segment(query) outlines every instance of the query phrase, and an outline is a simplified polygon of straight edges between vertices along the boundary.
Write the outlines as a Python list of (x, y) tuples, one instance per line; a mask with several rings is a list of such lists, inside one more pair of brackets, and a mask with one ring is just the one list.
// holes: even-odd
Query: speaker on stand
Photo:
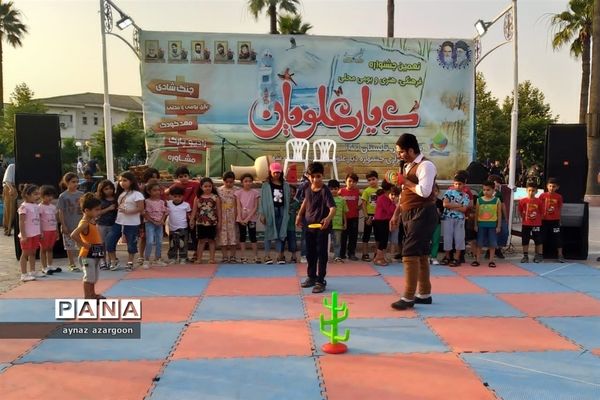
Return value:
[[(551, 177), (558, 179), (559, 187), (558, 193), (562, 195), (564, 203), (561, 214), (561, 230), (563, 245), (563, 255), (568, 259), (586, 260), (588, 256), (589, 216), (589, 204), (584, 202), (586, 187), (588, 167), (587, 146), (587, 132), (585, 124), (549, 124), (546, 131), (545, 174), (546, 179)], [(544, 254), (551, 258), (556, 257), (556, 246), (552, 243), (544, 243)]]
[[(59, 116), (55, 114), (30, 114), (16, 113), (15, 118), (15, 180), (17, 188), (26, 183), (40, 185), (53, 185), (60, 194), (59, 183), (61, 179), (61, 145)], [(16, 257), (20, 259), (21, 251), (18, 236), (19, 230), (18, 215), (15, 215), (15, 227), (14, 240)], [(67, 257), (60, 237), (54, 247), (54, 257)], [(17, 209), (23, 200), (19, 198), (17, 202)]]

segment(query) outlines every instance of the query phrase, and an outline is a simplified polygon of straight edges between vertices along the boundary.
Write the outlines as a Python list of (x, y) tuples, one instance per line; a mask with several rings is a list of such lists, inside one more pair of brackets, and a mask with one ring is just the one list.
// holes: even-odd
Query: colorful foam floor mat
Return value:
[[(109, 297), (142, 299), (141, 339), (0, 339), (0, 399), (243, 399), (330, 400), (363, 399), (600, 399), (600, 270), (581, 264), (523, 264), (499, 263), (497, 268), (463, 266), (456, 268), (432, 266), (433, 303), (402, 312), (391, 309), (389, 304), (398, 299), (405, 285), (401, 263), (379, 268), (366, 263), (329, 264), (327, 292), (317, 295), (299, 287), (306, 265), (175, 265), (124, 272), (103, 271), (97, 289)], [(65, 272), (33, 282), (28, 282), (0, 295), (0, 322), (54, 322), (54, 298), (81, 297), (81, 274)], [(319, 331), (319, 314), (327, 312), (321, 302), (335, 290), (340, 300), (348, 304), (350, 316), (340, 327), (351, 329), (348, 353), (340, 355), (325, 354), (320, 348), (327, 340)]]

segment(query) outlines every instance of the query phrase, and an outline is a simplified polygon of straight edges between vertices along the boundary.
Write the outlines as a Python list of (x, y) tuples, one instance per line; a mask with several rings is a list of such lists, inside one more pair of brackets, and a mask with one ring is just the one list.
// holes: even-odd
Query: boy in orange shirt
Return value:
[(562, 196), (555, 192), (560, 188), (556, 178), (549, 178), (547, 182), (547, 191), (540, 195), (539, 199), (543, 202), (542, 231), (544, 244), (547, 244), (551, 236), (557, 249), (558, 257), (559, 262), (564, 263), (565, 261), (562, 250), (562, 240), (560, 227), (561, 209), (562, 211), (563, 200)]

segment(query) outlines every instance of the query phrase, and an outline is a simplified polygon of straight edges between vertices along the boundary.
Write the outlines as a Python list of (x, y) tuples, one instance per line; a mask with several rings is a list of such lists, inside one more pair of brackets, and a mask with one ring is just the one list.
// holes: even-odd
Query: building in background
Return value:
[[(48, 113), (59, 115), (61, 134), (61, 139), (74, 138), (83, 155), (88, 155), (88, 143), (93, 133), (104, 128), (103, 113), (103, 93), (85, 93), (36, 99), (48, 108)], [(142, 119), (142, 100), (140, 96), (110, 95), (112, 126), (124, 122), (130, 113), (138, 114)]]

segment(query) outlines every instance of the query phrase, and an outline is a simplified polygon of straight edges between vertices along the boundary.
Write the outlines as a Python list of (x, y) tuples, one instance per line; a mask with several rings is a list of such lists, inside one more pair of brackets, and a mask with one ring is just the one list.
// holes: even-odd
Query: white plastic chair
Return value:
[(332, 163), (333, 178), (339, 181), (338, 177), (336, 151), (337, 146), (335, 141), (330, 139), (318, 139), (313, 142), (313, 162)]
[(286, 143), (286, 158), (284, 162), (283, 173), (284, 171), (284, 177), (287, 176), (287, 171), (289, 163), (304, 163), (304, 172), (308, 167), (308, 159), (309, 155), (310, 145), (309, 141), (305, 139), (295, 139), (289, 139)]

